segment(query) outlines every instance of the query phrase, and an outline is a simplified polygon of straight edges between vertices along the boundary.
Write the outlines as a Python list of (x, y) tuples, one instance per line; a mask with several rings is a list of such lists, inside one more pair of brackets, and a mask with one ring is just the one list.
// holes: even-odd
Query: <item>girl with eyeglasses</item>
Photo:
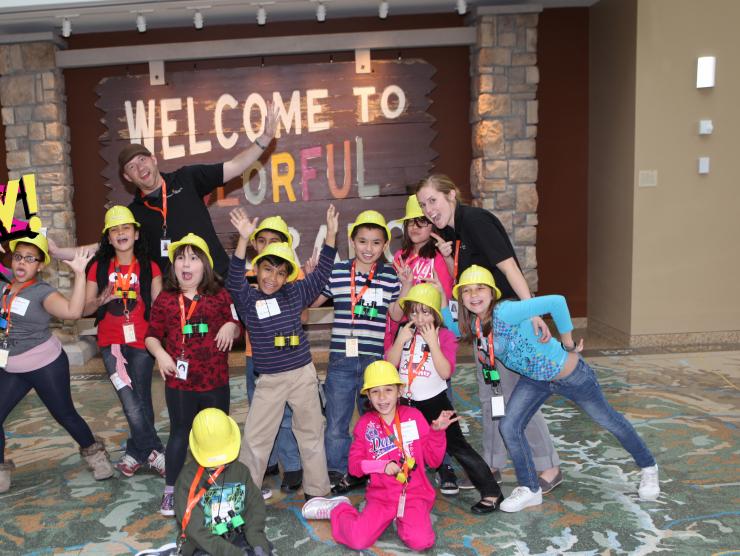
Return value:
[(39, 278), (39, 274), (50, 261), (47, 239), (39, 233), (33, 238), (24, 238), (10, 242), (12, 257), (12, 282), (4, 287), (0, 296), (0, 493), (10, 489), (13, 462), (4, 459), (5, 445), (4, 420), (32, 388), (54, 418), (78, 443), (81, 455), (86, 461), (97, 481), (113, 476), (113, 469), (102, 441), (94, 437), (89, 427), (76, 410), (71, 396), (69, 362), (60, 342), (50, 331), (49, 324), (52, 317), (64, 320), (75, 320), (81, 317), (85, 302), (85, 267), (90, 257), (78, 250), (72, 260), (65, 262), (74, 273), (74, 283), (69, 300), (49, 284)]

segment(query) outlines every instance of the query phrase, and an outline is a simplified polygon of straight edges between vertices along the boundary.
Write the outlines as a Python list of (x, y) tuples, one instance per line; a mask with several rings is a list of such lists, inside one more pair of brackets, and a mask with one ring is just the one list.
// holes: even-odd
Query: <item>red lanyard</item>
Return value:
[(22, 284), (14, 294), (10, 293), (13, 287), (17, 282), (13, 281), (8, 285), (3, 293), (2, 302), (2, 313), (5, 317), (7, 321), (7, 325), (5, 334), (6, 338), (9, 335), (11, 326), (11, 313), (12, 303), (22, 290), (32, 285), (37, 281), (34, 278)]
[[(493, 370), (495, 361), (494, 354), (494, 350), (493, 331), (491, 328), (491, 332), (488, 335), (488, 347), (490, 364), (490, 368)], [(478, 339), (482, 344), (483, 337), (481, 331), (480, 318), (476, 318), (476, 334)], [(480, 349), (478, 351), (478, 357), (480, 362), (484, 365), (486, 364), (485, 357), (481, 357)]]
[[(196, 306), (200, 297), (198, 294), (193, 299), (186, 316), (184, 305), (184, 297), (182, 293), (179, 296), (180, 317), (181, 325), (181, 331), (182, 331), (194, 312)], [(182, 339), (182, 343), (185, 344), (185, 335), (183, 332)]]
[(357, 302), (362, 299), (362, 297), (368, 289), (373, 278), (377, 263), (373, 263), (364, 285), (357, 296), (356, 291), (355, 277), (356, 269), (356, 259), (352, 261), (350, 276), (350, 289), (352, 324), (353, 325), (355, 316), (354, 312)]
[(453, 271), (453, 279), (457, 281), (458, 266), (460, 246), (461, 246), (461, 241), (456, 239), (455, 244), (454, 264)]
[[(204, 471), (204, 467), (200, 466), (191, 484), (189, 492), (187, 506), (183, 516), (182, 525), (182, 531), (181, 536), (185, 539), (185, 532), (190, 520), (192, 510), (198, 502), (206, 493), (206, 488), (202, 487), (196, 494), (195, 491), (199, 483)], [(220, 465), (212, 475), (209, 474), (207, 484), (214, 484), (218, 477), (225, 468), (225, 465)]]
[(161, 186), (162, 208), (151, 205), (145, 200), (143, 204), (148, 208), (155, 211), (160, 213), (162, 217), (163, 221), (162, 227), (163, 233), (163, 237), (167, 237), (167, 188), (165, 180), (160, 175), (161, 182)]
[(411, 456), (406, 454), (403, 442), (400, 419), (398, 408), (396, 408), (394, 418), (394, 428), (397, 433), (392, 432), (386, 424), (384, 419), (380, 415), (380, 422), (387, 437), (392, 440), (399, 451), (403, 459), (402, 472), (407, 478), (410, 470), (415, 466), (415, 461)]
[(416, 333), (411, 341), (408, 368), (408, 382), (406, 394), (407, 398), (411, 398), (411, 390), (412, 384), (416, 377), (418, 376), (429, 356), (429, 352), (425, 350), (420, 361), (414, 369), (413, 359), (415, 352), (417, 334)]
[(124, 307), (124, 312), (127, 322), (129, 313), (127, 307), (128, 293), (131, 289), (131, 281), (137, 261), (135, 257), (134, 257), (129, 266), (129, 271), (124, 275), (120, 269), (120, 264), (115, 256), (114, 263), (114, 268), (116, 275), (114, 288), (121, 291), (122, 291), (122, 299)]

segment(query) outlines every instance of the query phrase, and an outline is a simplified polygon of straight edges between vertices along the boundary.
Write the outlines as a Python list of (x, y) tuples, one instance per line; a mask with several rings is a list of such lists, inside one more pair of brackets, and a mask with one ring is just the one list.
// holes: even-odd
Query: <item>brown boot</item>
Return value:
[(12, 461), (9, 460), (3, 463), (0, 463), (0, 494), (8, 491), (11, 485), (11, 473), (15, 466)]
[(113, 476), (114, 470), (110, 462), (109, 456), (101, 439), (96, 437), (94, 444), (86, 448), (80, 449), (80, 454), (86, 461), (88, 466), (92, 472), (95, 480), (104, 480)]

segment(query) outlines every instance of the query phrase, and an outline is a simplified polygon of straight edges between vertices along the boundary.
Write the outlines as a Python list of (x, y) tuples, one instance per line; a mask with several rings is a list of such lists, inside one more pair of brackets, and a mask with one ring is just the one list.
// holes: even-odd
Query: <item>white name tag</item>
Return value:
[(183, 380), (187, 380), (189, 364), (188, 360), (177, 359), (176, 364), (176, 378)]
[(133, 323), (125, 324), (123, 326), (124, 342), (128, 344), (136, 342), (136, 338), (135, 327)]
[(117, 372), (115, 373), (114, 373), (109, 377), (116, 391), (118, 391), (127, 386), (127, 384), (122, 380)]
[(458, 322), (458, 301), (454, 300), (450, 300), (448, 303), (448, 306), (454, 320)]
[(231, 313), (234, 320), (239, 320), (239, 317), (237, 312), (233, 303), (231, 304), (230, 305)]
[(276, 298), (265, 299), (258, 300), (255, 305), (257, 315), (260, 320), (273, 316), (279, 315), (281, 312), (278, 304)]
[(370, 305), (374, 302), (376, 303), (376, 307), (379, 307), (383, 305), (383, 288), (368, 288), (362, 297), (366, 305)]
[(0, 349), (0, 368), (4, 368), (7, 366), (9, 354), (9, 350), (4, 349)]
[(25, 316), (27, 310), (30, 303), (29, 300), (21, 297), (17, 297), (13, 300), (11, 308), (11, 312), (17, 314), (21, 316)]
[(491, 404), (492, 416), (493, 418), (505, 416), (505, 409), (504, 398), (501, 394), (501, 396), (495, 396), (491, 397)]
[(169, 257), (168, 250), (169, 245), (171, 244), (171, 240), (169, 239), (161, 239), (160, 242), (160, 253), (161, 257)]
[(412, 420), (413, 421), (409, 421), (401, 422), (401, 435), (403, 438), (403, 444), (409, 444), (414, 441), (419, 439), (419, 434), (416, 422)]
[(359, 357), (359, 351), (358, 338), (353, 337), (349, 337), (346, 341), (346, 357)]

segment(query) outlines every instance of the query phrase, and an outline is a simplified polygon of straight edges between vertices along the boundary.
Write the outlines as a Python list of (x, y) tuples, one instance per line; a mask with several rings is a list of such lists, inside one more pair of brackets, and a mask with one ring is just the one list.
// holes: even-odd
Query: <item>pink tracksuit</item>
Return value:
[[(388, 461), (399, 462), (401, 455), (393, 441), (385, 434), (380, 417), (374, 410), (360, 418), (354, 429), (354, 438), (349, 454), (349, 472), (356, 476), (371, 475), (366, 492), (367, 504), (361, 514), (350, 504), (339, 504), (331, 513), (332, 536), (338, 542), (356, 550), (361, 550), (370, 547), (397, 516), (398, 504), (404, 486), (394, 477), (383, 473)], [(406, 491), (405, 511), (403, 517), (397, 519), (397, 528), (400, 539), (412, 550), (421, 551), (434, 546), (435, 538), (430, 516), (435, 499), (435, 491), (426, 477), (425, 466), (436, 467), (441, 464), (446, 448), (445, 432), (432, 430), (418, 409), (406, 406), (398, 406), (400, 422), (415, 421), (420, 438), (407, 445), (406, 450), (416, 460), (416, 467), (412, 472)]]

